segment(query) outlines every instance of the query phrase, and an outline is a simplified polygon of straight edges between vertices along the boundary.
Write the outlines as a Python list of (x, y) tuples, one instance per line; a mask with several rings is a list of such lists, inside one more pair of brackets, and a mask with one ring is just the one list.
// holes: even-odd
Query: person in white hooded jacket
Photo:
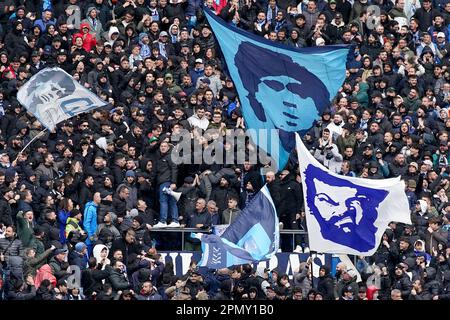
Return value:
[(106, 266), (111, 264), (111, 262), (108, 258), (109, 253), (109, 249), (103, 244), (96, 244), (93, 250), (93, 257), (95, 257), (97, 261), (97, 264), (101, 264), (102, 266), (102, 270), (104, 270)]
[(331, 171), (335, 173), (340, 173), (341, 167), (343, 160), (343, 156), (339, 153), (338, 148), (332, 141), (330, 130), (326, 127), (322, 132), (322, 136), (319, 140), (319, 144), (317, 148), (312, 153), (315, 158), (316, 159)]

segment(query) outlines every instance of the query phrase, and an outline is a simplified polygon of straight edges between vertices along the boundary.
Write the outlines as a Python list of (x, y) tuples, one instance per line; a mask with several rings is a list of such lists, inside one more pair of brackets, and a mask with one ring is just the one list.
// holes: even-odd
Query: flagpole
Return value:
[(309, 257), (311, 262), (311, 266), (310, 264), (312, 279), (311, 278), (312, 285), (313, 290), (315, 288), (315, 284), (314, 269), (314, 262), (313, 253), (317, 256), (317, 252), (314, 251), (310, 251), (309, 253)]
[(20, 154), (28, 147), (38, 138), (42, 137), (45, 132), (47, 129), (48, 128), (44, 128), (44, 129), (31, 139), (19, 153)]

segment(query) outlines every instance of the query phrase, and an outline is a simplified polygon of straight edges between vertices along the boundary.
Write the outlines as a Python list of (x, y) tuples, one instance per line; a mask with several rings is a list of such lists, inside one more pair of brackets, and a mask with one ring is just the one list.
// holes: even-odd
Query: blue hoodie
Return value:
[(97, 229), (97, 204), (96, 204), (92, 201), (91, 201), (86, 204), (84, 212), (84, 216), (83, 227), (86, 232), (87, 232), (88, 236), (86, 240), (86, 244), (88, 245), (92, 245), (93, 243), (89, 238), (94, 235)]

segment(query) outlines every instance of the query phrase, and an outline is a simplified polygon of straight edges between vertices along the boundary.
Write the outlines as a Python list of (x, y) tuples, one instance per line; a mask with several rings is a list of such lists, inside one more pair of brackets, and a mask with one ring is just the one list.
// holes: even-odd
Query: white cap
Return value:
[(316, 46), (321, 46), (325, 45), (325, 40), (322, 38), (320, 37), (316, 39)]
[(438, 31), (437, 38), (441, 37), (445, 38), (445, 33), (443, 32), (439, 32)]

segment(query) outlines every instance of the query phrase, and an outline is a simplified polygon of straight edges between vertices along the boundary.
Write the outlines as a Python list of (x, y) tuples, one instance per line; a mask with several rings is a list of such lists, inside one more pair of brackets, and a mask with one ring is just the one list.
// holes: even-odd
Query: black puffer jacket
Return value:
[(228, 207), (227, 202), (229, 197), (234, 197), (238, 199), (239, 199), (238, 194), (235, 189), (236, 188), (230, 187), (232, 186), (223, 187), (219, 185), (215, 188), (213, 190), (211, 194), (211, 200), (215, 201), (220, 213), (222, 212)]
[(432, 267), (428, 267), (424, 269), (426, 274), (425, 279), (425, 283), (423, 288), (424, 290), (425, 291), (429, 293), (433, 296), (439, 295), (441, 291), (441, 287), (439, 282), (436, 279), (436, 269)]
[(324, 269), (325, 273), (325, 275), (319, 277), (318, 285), (317, 286), (317, 290), (321, 293), (322, 293), (324, 300), (333, 300), (335, 299), (334, 292), (334, 280), (330, 273), (330, 269), (326, 266), (322, 266), (321, 269)]
[[(296, 220), (295, 217), (296, 214), (301, 212), (303, 205), (303, 197), (297, 195), (303, 194), (302, 187), (295, 179), (294, 174), (290, 174), (280, 181), (280, 205), (278, 209), (280, 217), (280, 220), (284, 220), (291, 223)], [(286, 227), (286, 228), (290, 228), (289, 223)]]
[(0, 201), (0, 223), (2, 223), (6, 226), (12, 225), (13, 224), (12, 217), (12, 210), (10, 204), (5, 200), (7, 199), (2, 198)]
[(127, 289), (131, 288), (131, 286), (125, 275), (120, 273), (120, 272), (113, 268), (107, 265), (107, 269), (109, 273), (109, 275), (108, 279), (114, 291), (124, 290)]
[(163, 183), (168, 182), (175, 184), (177, 183), (177, 179), (178, 173), (177, 165), (172, 161), (171, 156), (171, 149), (165, 154), (161, 154), (161, 152), (157, 150), (156, 161), (154, 161), (156, 177), (157, 181), (156, 181), (158, 186)]
[(8, 263), (8, 259), (12, 256), (23, 256), (23, 247), (22, 242), (20, 239), (16, 238), (11, 239), (9, 238), (1, 238), (0, 241), (0, 252), (1, 252), (5, 255), (6, 261)]
[(444, 281), (443, 284), (443, 289), (442, 294), (439, 295), (439, 300), (450, 300), (450, 270), (448, 270), (444, 272), (444, 278), (443, 276)]
[(409, 296), (411, 292), (412, 286), (411, 280), (409, 278), (407, 274), (404, 273), (399, 277), (396, 276), (393, 282), (393, 284), (391, 289), (397, 289), (401, 291), (401, 295), (403, 299), (408, 299)]

